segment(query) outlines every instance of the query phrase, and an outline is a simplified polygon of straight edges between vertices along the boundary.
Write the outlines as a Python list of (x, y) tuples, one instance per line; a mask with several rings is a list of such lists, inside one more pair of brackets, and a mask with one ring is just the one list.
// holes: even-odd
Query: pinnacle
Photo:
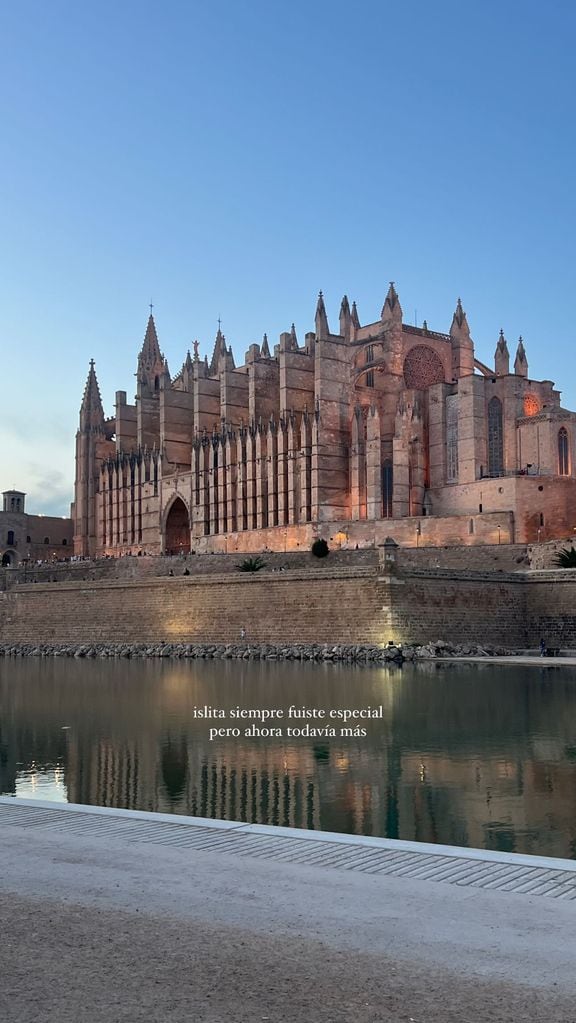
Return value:
[(319, 294), (315, 317), (315, 322), (316, 334), (318, 338), (326, 338), (329, 334), (329, 328), (322, 290)]
[(395, 282), (391, 281), (389, 287), (381, 313), (381, 318), (386, 319), (391, 316), (396, 321), (401, 321), (402, 315), (402, 310), (400, 304), (398, 295), (395, 288)]
[(95, 370), (95, 362), (91, 358), (80, 411), (81, 419), (87, 420), (88, 425), (98, 425), (104, 422), (104, 415), (100, 392)]
[(140, 355), (142, 361), (146, 366), (153, 367), (158, 363), (163, 361), (163, 357), (159, 347), (159, 345), (154, 318), (151, 312), (150, 314)]

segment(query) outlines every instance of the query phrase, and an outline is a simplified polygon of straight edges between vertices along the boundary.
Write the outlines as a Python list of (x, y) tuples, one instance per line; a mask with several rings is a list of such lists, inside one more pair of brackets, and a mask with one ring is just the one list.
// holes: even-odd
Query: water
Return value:
[[(576, 669), (446, 664), (366, 669), (345, 667), (253, 662), (14, 660), (0, 660), (0, 793), (24, 797), (201, 816), (546, 855), (576, 858)], [(382, 718), (359, 722), (368, 732), (363, 738), (222, 738), (209, 742), (208, 726), (234, 723), (195, 719), (195, 706), (288, 708), (290, 704), (321, 708), (383, 707)], [(299, 727), (301, 721), (274, 723)]]

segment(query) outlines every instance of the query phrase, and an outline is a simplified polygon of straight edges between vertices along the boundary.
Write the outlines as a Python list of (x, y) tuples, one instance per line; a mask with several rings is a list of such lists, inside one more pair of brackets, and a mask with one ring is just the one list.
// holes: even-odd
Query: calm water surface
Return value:
[[(575, 669), (448, 665), (365, 669), (251, 662), (151, 662), (1, 659), (0, 664), (0, 793), (23, 797), (184, 814), (529, 853), (576, 858), (576, 673)], [(383, 706), (383, 719), (365, 722), (366, 738), (225, 738), (209, 742), (207, 722), (194, 717), (194, 708), (206, 706), (283, 707), (293, 704), (329, 708)]]

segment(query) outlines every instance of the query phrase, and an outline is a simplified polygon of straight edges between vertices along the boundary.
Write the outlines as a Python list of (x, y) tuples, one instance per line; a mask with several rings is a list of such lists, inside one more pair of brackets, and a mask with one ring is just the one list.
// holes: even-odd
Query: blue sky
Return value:
[(61, 0), (0, 0), (0, 251), (2, 394), (0, 408), (1, 486), (27, 490), (29, 510), (65, 515), (73, 492), (75, 429), (90, 357), (94, 357), (106, 413), (111, 415), (116, 389), (134, 393), (134, 373), (151, 297), (161, 345), (174, 375), (195, 337), (210, 355), (219, 318), (238, 359), (266, 331), (272, 341), (294, 321), (300, 338), (312, 328), (317, 292), (322, 287), (334, 326), (343, 293), (357, 300), (362, 323), (378, 317), (389, 279), (395, 280), (407, 322), (426, 318), (431, 329), (448, 330), (456, 300), (461, 295), (481, 361), (491, 361), (501, 326), (512, 351), (523, 334), (532, 377), (556, 380), (566, 406), (576, 408), (573, 311), (575, 210), (574, 143), (576, 8), (573, 4), (417, 2), (275, 2), (104, 0), (92, 4)]

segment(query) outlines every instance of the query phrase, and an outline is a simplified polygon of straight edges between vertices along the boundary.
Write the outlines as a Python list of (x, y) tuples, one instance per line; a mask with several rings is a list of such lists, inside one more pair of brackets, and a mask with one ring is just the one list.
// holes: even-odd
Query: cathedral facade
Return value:
[(251, 344), (240, 367), (219, 328), (210, 361), (200, 356), (198, 342), (174, 378), (161, 351), (152, 313), (138, 359), (136, 400), (130, 404), (125, 391), (117, 391), (114, 417), (105, 417), (93, 361), (85, 388), (76, 443), (76, 478), (73, 510), (75, 554), (87, 556), (204, 551), (306, 550), (317, 535), (343, 547), (370, 546), (391, 535), (399, 544), (424, 545), (526, 542), (572, 536), (576, 525), (576, 414), (562, 408), (552, 381), (531, 381), (522, 337), (518, 342), (513, 364), (502, 331), (491, 367), (477, 360), (466, 316), (459, 299), (448, 334), (403, 323), (399, 297), (391, 283), (379, 319), (362, 326), (355, 303), (342, 299), (337, 333), (331, 333), (322, 293), (317, 304), (314, 329), (300, 343), (293, 325), (272, 349), (265, 334), (261, 344)]

